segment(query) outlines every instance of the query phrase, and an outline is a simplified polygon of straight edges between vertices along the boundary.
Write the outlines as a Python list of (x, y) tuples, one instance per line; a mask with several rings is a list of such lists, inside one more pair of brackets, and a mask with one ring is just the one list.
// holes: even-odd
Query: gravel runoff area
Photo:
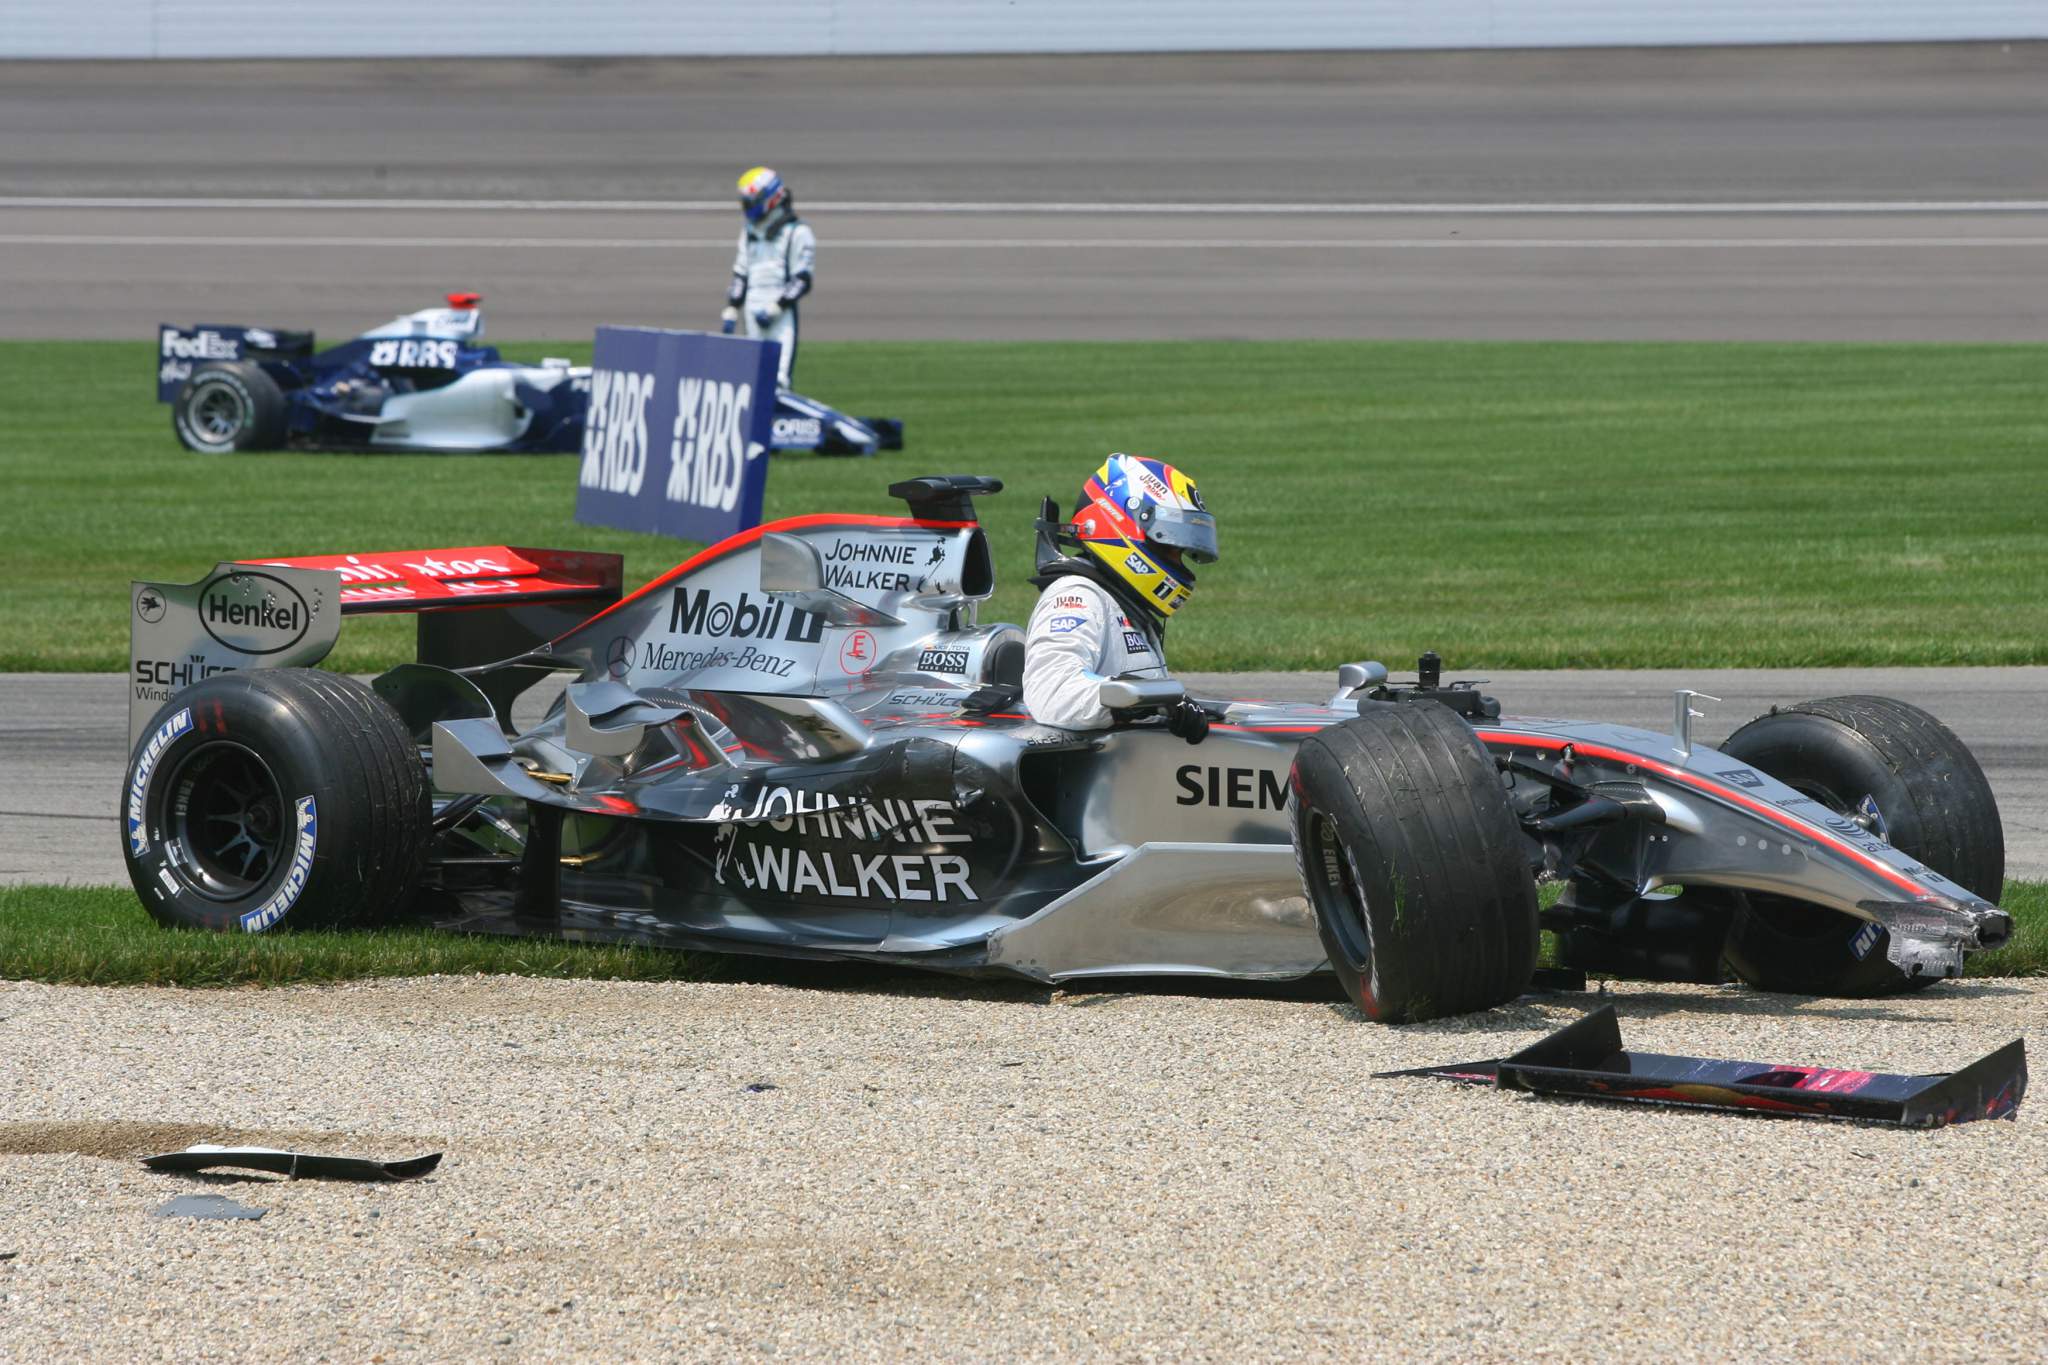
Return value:
[[(2048, 1327), (2048, 1125), (2040, 1112), (1932, 1132), (1536, 1100), (1425, 1080), (1369, 1080), (1373, 1070), (1500, 1054), (1580, 1015), (1593, 996), (1536, 997), (1476, 1017), (1390, 1030), (1316, 995), (1054, 991), (836, 971), (716, 986), (445, 978), (267, 991), (104, 990), (1, 983), (0, 1259), (0, 1358), (352, 1360), (803, 1357), (1434, 1358), (2036, 1358)], [(1652, 1050), (1920, 1071), (1952, 1068), (2018, 1035), (2048, 1042), (2048, 982), (1970, 981), (1898, 1001), (1827, 1002), (1718, 988), (1625, 988), (1617, 997), (1630, 1044)], [(130, 1157), (207, 1138), (394, 1157), (446, 1149), (441, 1169), (415, 1184), (372, 1186), (149, 1174)], [(151, 1218), (152, 1208), (199, 1191), (269, 1210), (254, 1223)]]

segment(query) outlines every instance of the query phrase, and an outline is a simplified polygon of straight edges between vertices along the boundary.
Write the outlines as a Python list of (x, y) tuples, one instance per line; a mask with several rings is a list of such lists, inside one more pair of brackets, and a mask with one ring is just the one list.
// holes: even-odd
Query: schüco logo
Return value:
[(311, 625), (312, 610), (301, 594), (282, 578), (258, 572), (242, 572), (218, 576), (204, 585), (199, 592), (198, 607), (201, 624), (213, 640), (246, 655), (264, 656), (283, 652), (301, 642)]

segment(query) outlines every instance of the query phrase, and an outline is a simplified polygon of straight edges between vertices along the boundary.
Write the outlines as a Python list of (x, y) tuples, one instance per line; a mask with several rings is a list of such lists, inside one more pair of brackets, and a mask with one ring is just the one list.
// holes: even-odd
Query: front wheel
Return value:
[[(2002, 824), (1992, 790), (1975, 758), (1957, 736), (1927, 711), (1892, 698), (1844, 695), (1778, 709), (1738, 729), (1719, 749), (1794, 788), (1987, 901), (1996, 901), (2003, 889), (2004, 855)], [(1887, 931), (1865, 920), (1785, 897), (1746, 893), (1736, 908), (1724, 948), (1727, 963), (1743, 981), (1762, 990), (1862, 998), (1924, 987), (1941, 977), (1908, 977), (1889, 961)]]
[(430, 824), (430, 794), (424, 764), (398, 716), (369, 689), (346, 677), (307, 668), (217, 674), (176, 695), (157, 713), (129, 761), (122, 795), (125, 860), (138, 896), (151, 915), (166, 926), (260, 933), (280, 926), (339, 927), (375, 922), (401, 907), (420, 873)]
[(1539, 942), (1538, 909), (1523, 837), (1495, 765), (1468, 725), (1452, 711), (1432, 704), (1366, 704), (1356, 719), (1316, 732), (1301, 743), (1292, 771), (1290, 805), (1297, 862), (1328, 958), (1351, 1000), (1369, 1018), (1390, 1023), (1414, 1022), (1489, 1008), (1518, 997), (1532, 980)]
[(209, 454), (274, 449), (284, 444), (287, 425), (287, 402), (279, 385), (259, 365), (245, 361), (202, 363), (179, 390), (171, 407), (175, 434), (188, 449)]

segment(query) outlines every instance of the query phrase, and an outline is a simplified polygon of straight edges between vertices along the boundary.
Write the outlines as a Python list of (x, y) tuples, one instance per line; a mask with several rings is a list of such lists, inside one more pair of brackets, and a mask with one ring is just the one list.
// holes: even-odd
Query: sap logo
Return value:
[(1752, 770), (1745, 768), (1738, 768), (1723, 771), (1714, 775), (1727, 782), (1748, 789), (1760, 788), (1763, 784), (1763, 778)]
[(373, 342), (368, 363), (373, 367), (451, 369), (457, 366), (457, 342), (450, 340), (388, 339)]
[(1048, 625), (1048, 632), (1058, 634), (1070, 633), (1085, 624), (1086, 618), (1080, 615), (1061, 615), (1050, 618)]
[(1204, 805), (1216, 808), (1278, 810), (1285, 808), (1287, 793), (1284, 774), (1272, 770), (1187, 764), (1177, 769), (1176, 776), (1180, 791), (1176, 796), (1176, 804), (1184, 806)]
[(679, 381), (665, 499), (729, 513), (737, 505), (749, 465), (758, 460), (766, 448), (746, 439), (753, 397), (753, 385), (686, 377)]
[(677, 587), (672, 596), (669, 629), (671, 634), (746, 639), (781, 639), (792, 642), (815, 643), (821, 639), (824, 620), (817, 614), (792, 608), (778, 599), (756, 604), (742, 591), (736, 604), (716, 600), (710, 591)]
[(965, 674), (969, 665), (969, 652), (965, 650), (941, 649), (926, 649), (921, 652), (917, 664), (917, 671)]
[(816, 418), (778, 418), (773, 423), (773, 441), (778, 446), (816, 446), (822, 437), (822, 423)]
[(190, 335), (174, 328), (165, 328), (160, 333), (160, 356), (191, 360), (233, 360), (240, 358), (241, 348), (239, 339), (232, 339), (212, 329), (203, 329)]
[(1134, 551), (1128, 554), (1125, 563), (1128, 570), (1135, 575), (1148, 577), (1154, 575), (1157, 571), (1154, 566), (1138, 553)]
[(638, 496), (645, 477), (648, 459), (647, 405), (653, 393), (654, 375), (645, 372), (600, 370), (593, 373), (592, 390), (583, 438), (583, 458), (579, 478), (579, 487)]

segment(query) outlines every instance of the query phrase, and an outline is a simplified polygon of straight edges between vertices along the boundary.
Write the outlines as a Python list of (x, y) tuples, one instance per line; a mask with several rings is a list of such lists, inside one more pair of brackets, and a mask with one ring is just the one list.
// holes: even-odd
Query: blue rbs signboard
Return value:
[(776, 404), (776, 345), (706, 333), (603, 326), (597, 329), (589, 407), (584, 433), (576, 510), (577, 521), (710, 543), (760, 523)]

